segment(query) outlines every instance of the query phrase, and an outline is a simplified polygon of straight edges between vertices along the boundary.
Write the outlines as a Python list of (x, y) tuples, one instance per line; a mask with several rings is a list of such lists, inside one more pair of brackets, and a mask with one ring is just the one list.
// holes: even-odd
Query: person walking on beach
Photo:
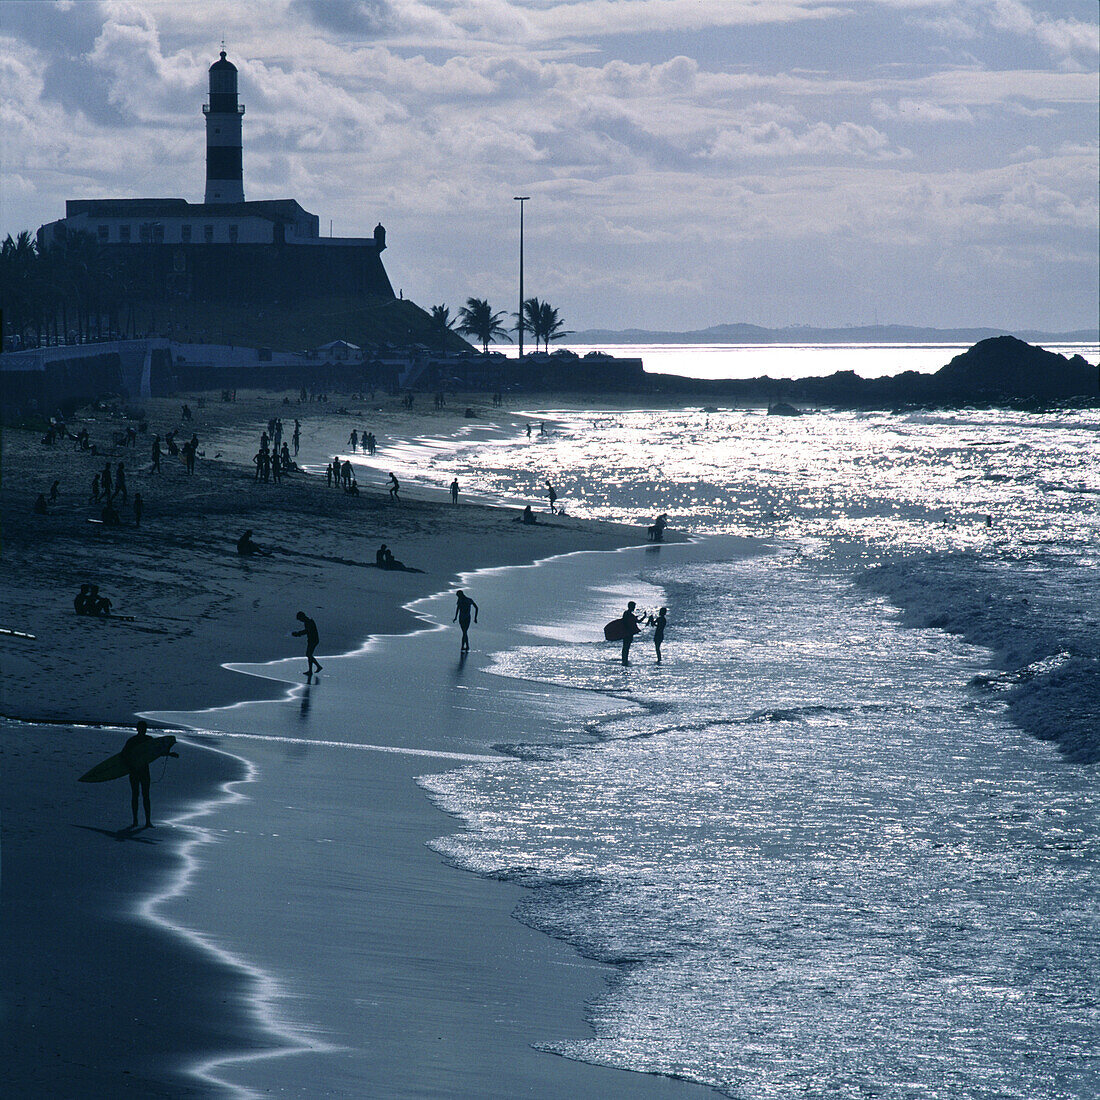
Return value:
[(390, 481), (389, 494), (391, 501), (395, 502), (399, 502), (399, 490), (400, 486), (398, 480), (392, 472), (390, 472), (389, 477)]
[(546, 482), (547, 493), (549, 501), (551, 514), (554, 514), (556, 510), (556, 506), (557, 494), (550, 480), (548, 478)]
[(145, 817), (145, 826), (149, 828), (153, 827), (151, 820), (150, 775), (148, 762), (141, 762), (141, 749), (153, 739), (147, 734), (147, 723), (140, 719), (136, 725), (136, 734), (127, 740), (120, 754), (128, 769), (131, 790), (132, 828), (137, 828), (139, 823), (138, 816), (139, 792), (142, 799)]
[(315, 665), (317, 673), (322, 670), (322, 666), (313, 656), (319, 640), (318, 631), (315, 621), (307, 616), (303, 611), (298, 611), (296, 617), (303, 625), (301, 630), (292, 632), (292, 637), (305, 636), (306, 642), (307, 669), (305, 674), (307, 678), (311, 676)]
[(124, 464), (120, 461), (117, 465), (114, 495), (122, 495), (123, 504), (128, 504), (128, 495), (125, 476)]
[(624, 666), (629, 664), (629, 650), (634, 637), (640, 630), (639, 620), (635, 613), (635, 601), (629, 601), (626, 609), (621, 616), (623, 627), (621, 661)]
[(451, 500), (453, 504), (457, 504), (459, 497), (459, 483), (456, 477), (452, 481), (450, 488)]
[(296, 458), (299, 454), (300, 436), (300, 422), (296, 417), (294, 430), (292, 436), (292, 440), (294, 455)]
[(471, 607), (473, 611), (473, 622), (477, 623), (478, 611), (478, 605), (460, 589), (456, 593), (456, 609), (452, 622), (458, 621), (462, 632), (461, 651), (468, 652), (470, 648), (468, 636), (468, 631), (471, 621)]
[(653, 639), (656, 655), (656, 662), (659, 666), (662, 660), (661, 653), (661, 648), (667, 624), (667, 608), (662, 606), (659, 610), (654, 631)]
[(357, 451), (359, 442), (357, 429), (353, 429), (350, 434), (348, 443), (353, 453)]

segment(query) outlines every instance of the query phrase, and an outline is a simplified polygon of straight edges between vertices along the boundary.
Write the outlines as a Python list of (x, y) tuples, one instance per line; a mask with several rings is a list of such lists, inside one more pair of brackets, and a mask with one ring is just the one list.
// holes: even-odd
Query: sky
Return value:
[(241, 74), (245, 199), (295, 198), (337, 236), (369, 235), (380, 220), (388, 230), (385, 263), (395, 288), (422, 305), (448, 304), (453, 312), (471, 295), (511, 314), (518, 304), (519, 195), (525, 194), (525, 293), (551, 301), (572, 331), (592, 327), (685, 330), (738, 321), (770, 326), (890, 323), (1062, 331), (1096, 326), (1098, 306), (1098, 6), (1094, 0), (260, 0), (105, 3), (1, 0), (0, 13), (0, 237), (62, 217), (66, 198), (204, 197), (207, 71), (222, 45)]

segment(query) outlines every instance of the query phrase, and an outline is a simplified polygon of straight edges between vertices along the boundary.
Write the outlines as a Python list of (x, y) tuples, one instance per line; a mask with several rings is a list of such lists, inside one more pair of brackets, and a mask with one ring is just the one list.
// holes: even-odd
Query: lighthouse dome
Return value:
[(209, 71), (211, 72), (220, 71), (228, 71), (237, 72), (236, 67), (226, 59), (226, 53), (223, 49), (220, 53), (220, 59), (212, 64)]

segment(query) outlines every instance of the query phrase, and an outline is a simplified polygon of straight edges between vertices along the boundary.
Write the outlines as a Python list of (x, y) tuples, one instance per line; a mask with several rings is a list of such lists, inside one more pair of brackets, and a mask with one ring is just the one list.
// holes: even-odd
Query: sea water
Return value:
[[(531, 886), (520, 919), (618, 966), (619, 978), (591, 1010), (594, 1037), (547, 1046), (570, 1057), (704, 1082), (733, 1097), (1091, 1098), (1099, 1094), (1097, 764), (1100, 759), (1100, 416), (1095, 412), (822, 413), (787, 419), (741, 410), (687, 411), (539, 414), (555, 423), (550, 435), (478, 443), (436, 454), (431, 462), (468, 488), (537, 505), (549, 477), (568, 513), (646, 524), (663, 511), (673, 529), (713, 535), (687, 555), (666, 544), (633, 563), (616, 585), (528, 622), (531, 642), (496, 653), (491, 671), (502, 678), (607, 695), (609, 714), (576, 722), (586, 738), (509, 744), (512, 759), (425, 777), (422, 786), (466, 827), (434, 842), (457, 865)], [(662, 665), (643, 632), (623, 667), (616, 648), (593, 640), (592, 605), (605, 606), (609, 591), (648, 610), (669, 607)], [(723, 534), (758, 538), (763, 553), (725, 553)]]

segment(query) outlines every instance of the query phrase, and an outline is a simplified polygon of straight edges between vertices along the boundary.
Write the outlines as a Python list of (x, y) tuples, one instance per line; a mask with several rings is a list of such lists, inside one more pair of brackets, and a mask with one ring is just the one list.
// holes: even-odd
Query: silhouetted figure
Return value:
[(146, 721), (140, 720), (136, 725), (137, 733), (127, 740), (120, 754), (128, 768), (131, 791), (132, 827), (138, 828), (138, 813), (139, 791), (143, 802), (146, 827), (153, 827), (151, 820), (150, 775), (148, 762), (143, 759), (142, 750), (153, 739), (148, 735)]
[(546, 485), (551, 514), (555, 513), (556, 509), (557, 494), (550, 480), (547, 478)]
[(193, 438), (183, 444), (182, 451), (185, 463), (185, 468), (188, 475), (193, 475), (195, 471), (195, 464), (197, 444)]
[(59, 480), (56, 480), (52, 483), (48, 499), (50, 503), (54, 503), (58, 500), (59, 492)]
[(128, 495), (125, 476), (124, 465), (120, 462), (117, 466), (114, 495), (121, 495), (124, 504), (128, 504)]
[(271, 556), (270, 551), (264, 549), (252, 540), (252, 530), (248, 528), (237, 541), (237, 551), (240, 556)]
[(77, 614), (91, 614), (90, 597), (89, 593), (91, 586), (86, 583), (81, 585), (80, 590), (74, 601), (74, 608)]
[(110, 464), (106, 463), (100, 475), (101, 492), (109, 499), (112, 495), (112, 480)]
[(661, 648), (667, 624), (667, 608), (662, 606), (659, 610), (654, 631), (653, 639), (656, 655), (656, 663), (661, 665)]
[(531, 439), (532, 432), (530, 423), (526, 423), (525, 426), (526, 437)]
[(169, 456), (176, 457), (179, 453), (179, 447), (175, 440), (175, 431), (171, 431), (166, 434), (165, 443)]
[(298, 611), (295, 617), (304, 625), (301, 630), (293, 632), (291, 636), (306, 636), (307, 669), (305, 674), (309, 677), (312, 673), (315, 664), (317, 673), (322, 670), (322, 666), (313, 656), (319, 640), (318, 633), (315, 621), (307, 616), (303, 611)]
[(192, 413), (187, 403), (182, 406), (181, 415), (183, 420), (188, 421), (192, 420)]
[(359, 443), (359, 439), (357, 430), (353, 429), (350, 434), (348, 443), (354, 454), (357, 451)]
[(623, 666), (629, 664), (628, 656), (633, 637), (640, 631), (639, 619), (634, 613), (636, 605), (634, 601), (629, 601), (626, 609), (621, 616), (623, 624), (623, 633), (621, 658)]
[(271, 473), (273, 482), (276, 484), (281, 484), (282, 465), (281, 458), (277, 451), (273, 450), (271, 457)]
[(473, 621), (477, 623), (478, 611), (478, 606), (471, 597), (466, 596), (462, 590), (457, 590), (456, 595), (456, 610), (452, 622), (458, 621), (462, 632), (461, 651), (465, 652), (470, 650), (468, 632), (471, 620), (471, 607), (473, 611)]
[(48, 511), (46, 498), (44, 494), (39, 493), (34, 503), (33, 510), (35, 515), (48, 515)]
[(300, 422), (295, 418), (295, 424), (294, 431), (292, 435), (292, 440), (294, 455), (296, 458), (299, 454), (300, 438)]
[(352, 467), (349, 460), (344, 460), (341, 470), (342, 480), (345, 491), (350, 490), (350, 486), (352, 478)]
[(376, 552), (376, 566), (383, 569), (387, 568), (387, 557), (393, 558), (385, 544), (381, 544), (379, 548)]
[(400, 486), (398, 480), (392, 472), (390, 472), (389, 477), (390, 481), (389, 494), (391, 501), (399, 502), (399, 490)]
[(295, 468), (290, 455), (288, 445), (284, 442), (281, 447), (280, 460), (283, 473), (291, 469)]
[(326, 467), (326, 478), (327, 486), (331, 488), (333, 481), (333, 467), (330, 462)]
[(459, 497), (459, 484), (457, 478), (452, 480), (450, 487), (451, 500), (453, 504), (457, 504)]
[(101, 513), (101, 522), (106, 526), (121, 526), (121, 518), (119, 512), (109, 498), (104, 504)]
[(140, 526), (143, 510), (143, 498), (139, 491), (134, 494), (133, 506), (135, 526)]
[(160, 472), (162, 452), (161, 447), (161, 440), (159, 435), (155, 435), (152, 443), (151, 450), (152, 465), (151, 472)]
[(110, 617), (112, 606), (110, 599), (105, 596), (101, 596), (97, 585), (90, 584), (88, 593), (86, 613), (102, 617)]
[(655, 519), (654, 523), (648, 527), (648, 536), (651, 541), (663, 541), (664, 530), (667, 525), (667, 514), (660, 514)]
[(100, 485), (101, 483), (100, 476), (97, 472), (93, 478), (91, 490), (92, 498), (92, 502), (96, 504), (100, 503), (101, 490)]
[(515, 518), (517, 522), (521, 522), (525, 525), (537, 525), (537, 518), (534, 513), (532, 508), (528, 503), (524, 508), (520, 516)]

